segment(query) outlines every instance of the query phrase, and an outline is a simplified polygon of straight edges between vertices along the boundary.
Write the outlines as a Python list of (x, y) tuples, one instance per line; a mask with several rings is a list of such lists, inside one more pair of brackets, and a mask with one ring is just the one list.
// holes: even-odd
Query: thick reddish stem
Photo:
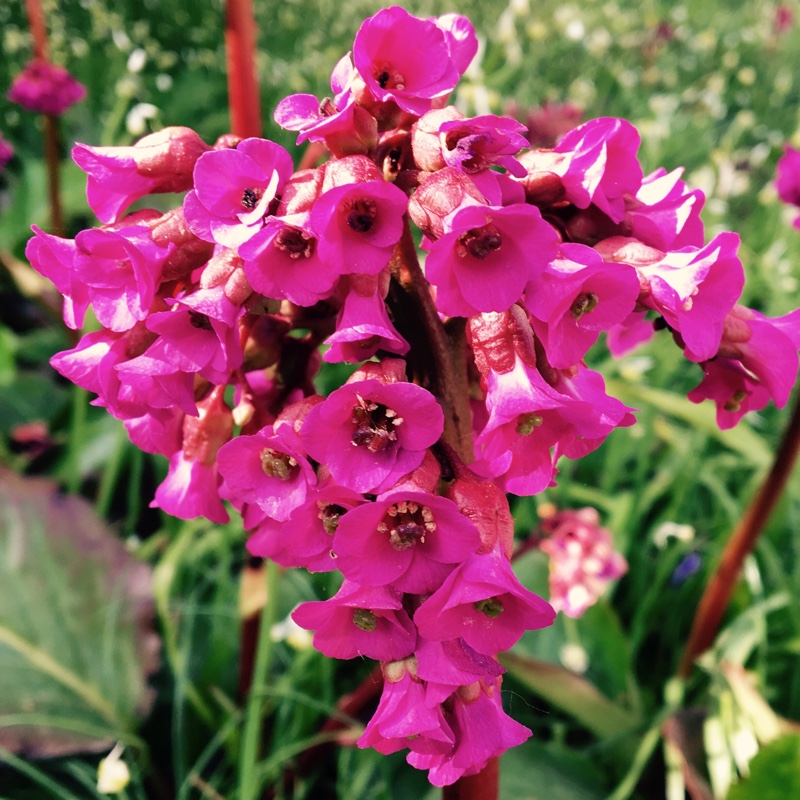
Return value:
[(48, 48), (46, 28), (43, 10), (41, 4), (41, 0), (26, 0), (26, 8), (31, 34), (32, 33), (34, 54), (37, 59), (48, 60)]
[(261, 136), (260, 97), (256, 69), (256, 58), (255, 43), (256, 25), (253, 11), (252, 0), (226, 0), (225, 25), (225, 35), (228, 81), (229, 104), (232, 133), (243, 138)]
[(482, 771), (474, 775), (463, 777), (450, 786), (443, 787), (442, 800), (496, 800), (499, 796), (499, 759), (495, 757), (490, 760)]
[(48, 182), (48, 192), (51, 216), (51, 232), (57, 236), (64, 236), (65, 228), (60, 196), (60, 165), (59, 142), (59, 123), (57, 115), (44, 115), (44, 135)]
[(708, 583), (696, 611), (691, 630), (678, 671), (679, 676), (685, 678), (691, 674), (695, 659), (712, 645), (723, 615), (727, 607), (746, 556), (752, 551), (770, 516), (784, 488), (800, 450), (800, 398), (799, 398), (770, 471), (731, 536), (723, 552), (719, 565)]

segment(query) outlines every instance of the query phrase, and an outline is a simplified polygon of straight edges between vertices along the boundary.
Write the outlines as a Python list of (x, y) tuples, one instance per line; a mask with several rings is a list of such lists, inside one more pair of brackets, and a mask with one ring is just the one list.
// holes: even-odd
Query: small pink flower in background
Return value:
[(782, 3), (776, 7), (773, 20), (773, 28), (776, 34), (785, 34), (791, 29), (794, 23), (794, 14), (791, 8), (788, 4)]
[(9, 142), (0, 133), (0, 171), (7, 165), (14, 155), (14, 149), (11, 143)]
[[(783, 155), (779, 160), (777, 166), (776, 188), (779, 197), (784, 203), (800, 207), (800, 150), (797, 150), (786, 144)], [(800, 215), (793, 222), (795, 227), (800, 228)]]
[(42, 114), (51, 114), (58, 116), (86, 96), (86, 87), (77, 81), (65, 69), (40, 58), (35, 58), (26, 64), (24, 69), (17, 76), (8, 91), (8, 98), (12, 103), (16, 103), (29, 111), (37, 111)]
[(530, 111), (524, 121), (528, 130), (528, 141), (533, 148), (553, 148), (561, 137), (581, 123), (583, 116), (583, 109), (571, 103), (545, 102), (541, 106)]
[(539, 547), (550, 556), (550, 602), (555, 609), (573, 618), (579, 617), (596, 602), (609, 584), (627, 572), (627, 562), (621, 554), (614, 551), (611, 533), (600, 526), (599, 515), (595, 508), (587, 507), (582, 509), (557, 511), (552, 508), (546, 509), (546, 514), (539, 528), (546, 535)]

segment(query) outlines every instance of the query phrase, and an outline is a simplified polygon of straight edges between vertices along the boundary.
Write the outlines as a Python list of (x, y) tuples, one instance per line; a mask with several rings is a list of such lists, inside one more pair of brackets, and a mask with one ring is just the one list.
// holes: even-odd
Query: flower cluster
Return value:
[[(458, 14), (423, 20), (393, 6), (366, 20), (331, 76), (331, 98), (294, 95), (280, 102), (274, 118), (304, 141), (324, 143), (332, 157), (321, 167), (294, 170), (290, 154), (271, 141), (225, 135), (210, 147), (188, 128), (168, 128), (126, 148), (76, 146), (72, 156), (88, 176), (88, 202), (104, 225), (67, 240), (36, 230), (27, 257), (63, 294), (65, 322), (79, 329), (90, 306), (101, 326), (51, 361), (59, 372), (96, 395), (142, 450), (167, 456), (171, 466), (152, 503), (173, 516), (227, 521), (226, 501), (242, 515), (251, 553), (316, 572), (339, 569), (345, 580), (335, 598), (303, 604), (293, 615), (323, 653), (336, 658), (373, 657), (383, 663), (384, 693), (360, 743), (386, 753), (409, 748), (408, 760), (440, 786), (481, 770), (488, 760), (531, 734), (501, 709), (499, 652), (512, 646), (525, 631), (552, 623), (554, 609), (520, 585), (509, 566), (514, 527), (505, 492), (530, 496), (553, 484), (559, 457), (579, 458), (599, 446), (614, 428), (634, 424), (633, 411), (606, 393), (604, 380), (583, 359), (603, 331), (617, 354), (666, 327), (687, 357), (707, 373), (692, 398), (713, 397), (725, 425), (772, 398), (783, 404), (797, 370), (798, 318), (772, 320), (736, 304), (744, 280), (735, 235), (724, 232), (705, 244), (699, 212), (704, 196), (664, 169), (644, 177), (636, 156), (639, 134), (623, 119), (597, 118), (567, 133), (552, 150), (530, 150), (522, 124), (494, 115), (466, 117), (446, 101), (478, 48), (472, 25)], [(322, 361), (364, 362), (344, 385), (323, 398), (312, 383)], [(146, 208), (125, 213), (132, 203), (155, 192), (186, 192), (182, 206), (164, 214)], [(429, 366), (431, 358), (450, 358), (464, 386), (445, 386)], [(425, 275), (419, 268), (409, 220), (421, 230)], [(778, 370), (763, 358), (766, 347), (782, 352)], [(459, 410), (443, 398), (461, 392)]]
[(538, 547), (550, 556), (550, 601), (556, 611), (562, 611), (565, 615), (575, 618), (580, 616), (597, 601), (611, 582), (616, 580), (627, 572), (627, 563), (623, 556), (614, 550), (610, 531), (601, 527), (598, 511), (590, 506), (581, 509), (556, 511), (554, 508), (544, 516), (539, 528), (543, 537)]
[(53, 64), (43, 59), (32, 59), (14, 80), (8, 92), (7, 99), (30, 111), (58, 116), (85, 97), (86, 89), (64, 68)]

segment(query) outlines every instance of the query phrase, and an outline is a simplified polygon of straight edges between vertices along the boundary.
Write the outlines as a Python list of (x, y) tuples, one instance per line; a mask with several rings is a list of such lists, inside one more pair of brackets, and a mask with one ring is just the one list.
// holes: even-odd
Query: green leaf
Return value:
[(507, 751), (502, 757), (500, 763), (500, 800), (600, 800), (607, 796), (602, 774), (589, 758), (554, 744), (530, 740), (521, 746)]
[(541, 697), (572, 716), (599, 738), (609, 738), (630, 732), (640, 722), (634, 714), (606, 697), (590, 682), (558, 665), (525, 657), (510, 652), (501, 655), (500, 660), (510, 673)]
[(157, 663), (158, 639), (152, 628), (152, 606), (149, 569), (129, 556), (123, 544), (96, 517), (91, 507), (80, 498), (59, 495), (52, 483), (1, 472), (0, 477), (0, 747), (31, 757), (52, 756), (103, 748), (115, 740), (132, 740), (137, 718), (147, 713), (153, 699), (146, 679)]
[(750, 776), (731, 787), (727, 800), (786, 800), (800, 796), (800, 739), (800, 735), (786, 735), (761, 748), (750, 764)]

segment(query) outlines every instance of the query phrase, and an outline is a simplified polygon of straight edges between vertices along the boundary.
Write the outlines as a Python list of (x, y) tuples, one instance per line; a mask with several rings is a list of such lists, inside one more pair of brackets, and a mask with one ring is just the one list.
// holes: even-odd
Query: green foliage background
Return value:
[[(526, 634), (513, 655), (578, 670), (584, 683), (510, 662), (504, 692), (511, 713), (534, 730), (534, 740), (503, 758), (504, 798), (682, 797), (680, 760), (660, 737), (663, 721), (677, 708), (702, 709), (693, 731), (707, 737), (698, 769), (721, 798), (744, 768), (741, 744), (757, 727), (719, 668), (724, 661), (746, 665), (762, 695), (781, 716), (800, 721), (800, 488), (796, 474), (743, 576), (716, 646), (685, 687), (671, 681), (702, 588), (743, 508), (766, 473), (789, 413), (770, 408), (731, 431), (719, 433), (710, 407), (692, 405), (681, 396), (698, 382), (699, 373), (665, 337), (617, 363), (599, 345), (590, 359), (609, 379), (609, 391), (640, 410), (637, 427), (616, 431), (601, 449), (579, 463), (562, 462), (558, 488), (514, 503), (518, 532), (523, 538), (536, 523), (539, 503), (597, 506), (631, 568), (612, 594), (577, 622), (560, 618), (551, 630)], [(584, 108), (586, 118), (607, 115), (628, 117), (641, 130), (644, 169), (686, 167), (684, 179), (707, 192), (705, 219), (708, 237), (723, 229), (739, 231), (748, 283), (743, 301), (773, 317), (800, 306), (800, 233), (789, 226), (793, 214), (777, 201), (772, 181), (784, 141), (800, 146), (800, 25), (776, 31), (777, 2), (566, 2), (513, 0), (508, 6), (471, 1), (402, 4), (420, 16), (457, 10), (471, 17), (482, 40), (481, 60), (457, 90), (456, 101), (466, 112), (485, 113), (567, 100)], [(0, 460), (21, 473), (44, 473), (88, 497), (141, 559), (151, 564), (163, 647), (155, 708), (127, 756), (134, 773), (128, 797), (204, 797), (197, 779), (228, 799), (236, 797), (240, 717), (236, 695), (239, 643), (237, 597), (245, 534), (237, 527), (164, 519), (146, 507), (165, 470), (164, 464), (129, 447), (122, 427), (53, 375), (46, 360), (72, 344), (48, 309), (46, 291), (25, 296), (5, 269), (0, 274)], [(47, 0), (52, 56), (88, 86), (88, 98), (64, 115), (62, 129), (65, 154), (72, 142), (122, 145), (165, 125), (189, 125), (210, 142), (228, 129), (221, 3), (178, 0)], [(267, 708), (267, 742), (259, 774), (278, 797), (417, 798), (437, 796), (402, 759), (346, 748), (327, 752), (288, 792), (279, 778), (315, 738), (339, 696), (359, 684), (372, 665), (333, 662), (283, 641), (275, 646)], [(342, 6), (320, 0), (256, 1), (264, 134), (291, 148), (294, 140), (270, 121), (279, 99), (292, 92), (327, 93), (330, 69), (350, 45), (361, 20), (381, 6), (359, 0)], [(0, 256), (22, 260), (30, 223), (47, 224), (40, 121), (2, 99), (0, 129), (18, 154), (0, 177)], [(97, 757), (75, 757), (42, 763), (0, 765), (0, 794), (7, 798), (92, 797)], [(5, 88), (31, 54), (22, 3), (0, 3), (0, 88)], [(279, 619), (301, 600), (329, 595), (331, 578), (289, 572), (281, 577)], [(94, 223), (85, 203), (83, 173), (65, 161), (63, 194), (71, 233)], [(43, 421), (52, 444), (44, 455), (32, 459), (11, 440), (15, 425)], [(534, 552), (516, 565), (525, 585), (546, 594), (546, 562)], [(700, 570), (679, 583), (674, 570), (693, 552), (701, 558)], [(730, 797), (765, 797), (743, 780)], [(768, 750), (759, 763), (797, 744), (791, 741)], [(329, 388), (342, 378), (332, 371), (319, 378)], [(580, 689), (586, 702), (571, 706), (568, 698)], [(761, 766), (757, 788), (771, 778)]]

